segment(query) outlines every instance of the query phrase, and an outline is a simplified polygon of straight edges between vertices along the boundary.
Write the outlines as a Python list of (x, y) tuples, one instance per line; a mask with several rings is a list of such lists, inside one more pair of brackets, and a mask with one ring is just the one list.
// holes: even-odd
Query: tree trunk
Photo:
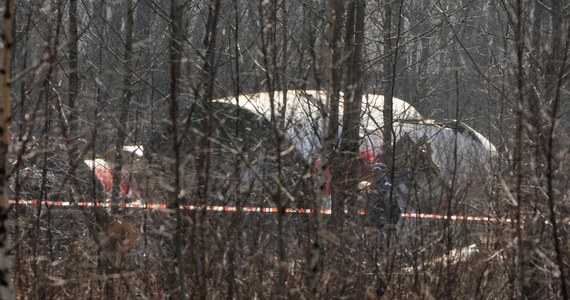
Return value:
[[(77, 0), (70, 0), (69, 5), (69, 32), (70, 36), (69, 38), (70, 42), (69, 55), (69, 93), (68, 97), (69, 115), (69, 134), (73, 140), (77, 133), (77, 109), (75, 104), (79, 93), (78, 47), (78, 26), (77, 15), (78, 11), (77, 4)], [(75, 153), (75, 148), (71, 150)]]
[(564, 260), (565, 254), (563, 253), (564, 245), (564, 240), (559, 230), (563, 228), (558, 221), (557, 212), (561, 210), (558, 204), (562, 202), (555, 199), (561, 197), (555, 189), (556, 158), (557, 154), (555, 150), (557, 137), (556, 125), (561, 116), (559, 115), (560, 107), (562, 101), (561, 96), (563, 85), (564, 70), (567, 66), (570, 46), (570, 23), (566, 29), (565, 45), (562, 45), (563, 25), (563, 10), (559, 1), (553, 0), (552, 2), (552, 32), (553, 36), (552, 41), (552, 53), (547, 70), (546, 94), (548, 100), (551, 105), (547, 117), (547, 125), (544, 133), (546, 142), (545, 148), (546, 170), (546, 178), (549, 219), (552, 229), (552, 239), (555, 255), (555, 260), (559, 270), (560, 288), (563, 299), (567, 299), (570, 297), (566, 280), (567, 276)]
[(10, 85), (11, 63), (11, 49), (13, 45), (12, 29), (13, 15), (13, 0), (5, 0), (4, 16), (4, 32), (2, 36), (2, 41), (4, 45), (2, 60), (2, 68), (0, 73), (0, 77), (2, 94), (2, 108), (0, 124), (1, 139), (0, 142), (0, 298), (5, 299), (13, 299), (13, 295), (10, 286), (11, 279), (9, 273), (10, 260), (7, 252), (9, 248), (8, 230), (6, 226), (8, 215), (8, 179), (7, 175), (8, 159), (8, 147), (10, 140), (9, 126), (11, 111), (11, 89)]
[(123, 152), (122, 150), (127, 136), (129, 111), (130, 105), (132, 98), (132, 85), (131, 80), (133, 71), (132, 70), (133, 35), (134, 19), (133, 20), (134, 10), (132, 0), (125, 0), (126, 9), (125, 24), (125, 35), (123, 89), (118, 128), (116, 144), (115, 145), (115, 164), (113, 172), (112, 203), (117, 205), (122, 179), (122, 172), (124, 161)]
[(172, 280), (177, 290), (179, 299), (186, 299), (185, 274), (186, 265), (182, 251), (183, 245), (183, 224), (180, 197), (180, 144), (178, 136), (178, 105), (179, 83), (181, 71), (181, 57), (183, 49), (182, 14), (182, 5), (179, 0), (172, 0), (170, 10), (170, 68), (170, 120), (172, 124), (171, 138), (172, 142), (173, 160), (172, 170), (174, 173), (174, 180), (173, 184), (174, 190), (171, 195), (176, 212), (176, 228), (174, 237), (175, 257), (175, 264), (177, 271), (177, 278)]
[[(344, 102), (343, 123), (340, 148), (343, 157), (342, 160), (344, 168), (342, 182), (343, 197), (346, 201), (347, 207), (343, 207), (343, 211), (355, 207), (356, 203), (356, 185), (358, 181), (360, 166), (359, 156), (360, 138), (360, 119), (362, 102), (363, 88), (361, 79), (363, 70), (363, 57), (365, 6), (365, 2), (360, 0), (354, 0), (349, 3), (349, 8), (347, 14), (345, 48), (345, 55), (347, 58), (343, 73), (347, 75), (344, 86)], [(350, 215), (355, 212), (351, 211)]]
[[(212, 143), (211, 139), (213, 132), (213, 113), (212, 104), (216, 71), (215, 61), (216, 53), (217, 29), (220, 11), (220, 0), (210, 0), (209, 9), (206, 26), (206, 31), (203, 40), (203, 45), (205, 49), (204, 61), (202, 66), (198, 91), (198, 99), (201, 103), (204, 115), (200, 125), (201, 138), (199, 140), (197, 150), (197, 161), (196, 165), (197, 179), (195, 198), (201, 204), (206, 204), (209, 193), (210, 163), (212, 147)], [(198, 264), (195, 267), (196, 272), (194, 279), (198, 286), (198, 298), (207, 298), (208, 271), (207, 248), (207, 212), (203, 209), (198, 215), (195, 221), (194, 232), (194, 250), (197, 254), (197, 258), (192, 260)]]
[[(328, 74), (328, 92), (327, 96), (328, 102), (325, 108), (326, 112), (324, 118), (326, 123), (323, 147), (323, 155), (321, 158), (321, 170), (319, 170), (321, 187), (320, 187), (321, 196), (325, 190), (325, 173), (330, 170), (331, 201), (332, 205), (333, 222), (332, 223), (335, 228), (340, 229), (343, 222), (343, 201), (338, 184), (342, 178), (342, 164), (338, 148), (339, 122), (340, 93), (342, 85), (342, 41), (341, 37), (344, 20), (344, 5), (343, 1), (335, 0), (329, 0), (329, 8), (328, 17), (329, 33)], [(322, 195), (318, 200), (321, 201)]]
[(383, 136), (384, 140), (383, 151), (383, 159), (389, 170), (393, 170), (393, 155), (392, 151), (393, 143), (393, 102), (394, 82), (392, 74), (392, 70), (395, 59), (393, 53), (392, 36), (392, 4), (390, 0), (386, 0), (384, 6), (384, 17), (383, 32), (384, 52), (386, 56), (383, 65), (383, 73), (385, 77), (384, 96), (383, 123)]

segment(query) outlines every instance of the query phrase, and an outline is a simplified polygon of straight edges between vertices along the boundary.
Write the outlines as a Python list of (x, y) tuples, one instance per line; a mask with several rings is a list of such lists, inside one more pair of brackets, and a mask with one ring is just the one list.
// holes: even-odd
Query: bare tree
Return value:
[(343, 198), (348, 200), (345, 208), (344, 203), (340, 203), (343, 211), (347, 208), (352, 210), (356, 205), (356, 186), (359, 180), (361, 163), (359, 162), (360, 136), (360, 126), (363, 89), (362, 76), (364, 65), (363, 55), (365, 45), (365, 1), (350, 1), (348, 5), (346, 20), (345, 49), (346, 60), (344, 62), (343, 73), (347, 74), (344, 84), (344, 106), (342, 131), (340, 145), (339, 147), (342, 154), (343, 170), (343, 179), (341, 187), (344, 192)]
[(179, 299), (186, 299), (185, 269), (184, 256), (182, 251), (183, 247), (183, 239), (182, 212), (180, 206), (181, 202), (180, 195), (180, 173), (179, 169), (180, 163), (180, 147), (178, 135), (178, 103), (182, 53), (184, 48), (182, 42), (184, 38), (182, 28), (182, 3), (178, 1), (172, 1), (170, 8), (170, 43), (169, 47), (170, 53), (170, 120), (172, 123), (172, 149), (174, 153), (174, 159), (172, 167), (174, 174), (173, 190), (172, 197), (176, 209), (175, 249), (177, 272), (177, 282), (176, 286)]
[(124, 43), (124, 60), (123, 83), (120, 110), (117, 127), (117, 138), (115, 146), (115, 164), (113, 172), (113, 185), (111, 203), (118, 203), (119, 190), (123, 179), (123, 172), (124, 156), (123, 148), (127, 136), (129, 132), (128, 122), (129, 118), (129, 112), (132, 99), (132, 88), (133, 66), (132, 68), (133, 44), (134, 13), (135, 8), (132, 0), (126, 0), (124, 3), (125, 20)]
[[(333, 213), (336, 217), (335, 227), (340, 228), (343, 221), (343, 202), (342, 197), (334, 187), (342, 177), (342, 167), (340, 160), (338, 149), (338, 137), (340, 126), (339, 120), (340, 112), (340, 96), (342, 85), (342, 35), (344, 24), (344, 2), (330, 0), (328, 4), (327, 20), (329, 45), (327, 61), (327, 88), (328, 96), (323, 119), (326, 123), (323, 147), (323, 160), (321, 174), (330, 167), (331, 177), (331, 201), (333, 208)], [(324, 183), (320, 188), (324, 191)]]
[(9, 130), (11, 111), (11, 96), (10, 79), (12, 58), (11, 54), (13, 39), (12, 33), (13, 11), (14, 2), (9, 0), (5, 2), (3, 18), (4, 23), (2, 37), (3, 49), (2, 54), (2, 67), (0, 76), (2, 93), (2, 109), (0, 125), (0, 130), (2, 134), (0, 142), (0, 296), (4, 299), (13, 299), (13, 294), (10, 287), (10, 264), (8, 252), (10, 246), (7, 226), (8, 214), (8, 175), (7, 171), (8, 161), (8, 148), (10, 141), (10, 134)]
[[(68, 1), (17, 1), (13, 29), (8, 31), (11, 14), (4, 15), (2, 95), (5, 108), (13, 108), (14, 153), (7, 153), (8, 136), (3, 139), (1, 158), (12, 163), (0, 175), (6, 197), (36, 198), (45, 204), (31, 208), (24, 204), (2, 213), (5, 229), (14, 239), (14, 291), (18, 297), (49, 298), (96, 296), (130, 298), (372, 298), (371, 257), (359, 213), (366, 192), (355, 185), (367, 176), (360, 151), (365, 148), (377, 159), (380, 153), (393, 172), (394, 191), (409, 197), (405, 213), (386, 248), (386, 298), (521, 298), (534, 295), (540, 298), (563, 298), (567, 296), (568, 190), (568, 68), (568, 1), (513, 0), (509, 1), (380, 1), (348, 0), (264, 1), (252, 0), (216, 1)], [(109, 146), (114, 147), (112, 202), (119, 200), (121, 173), (132, 168), (121, 147), (132, 142), (144, 144), (144, 156), (137, 163), (145, 208), (127, 208), (119, 223), (109, 224), (108, 211), (77, 206), (96, 190), (77, 188), (84, 180), (79, 169), (85, 158), (102, 159)], [(456, 142), (461, 137), (474, 144), (496, 143), (473, 155), (490, 158), (492, 163), (462, 157)], [(368, 115), (362, 101), (383, 94), (384, 104), (373, 108), (377, 124), (361, 124)], [(418, 119), (404, 120), (394, 115), (403, 103)], [(320, 213), (331, 186), (333, 216)], [(451, 137), (448, 147), (436, 147), (435, 138)], [(97, 172), (88, 172), (90, 187), (97, 184)], [(424, 132), (403, 132), (415, 126), (431, 129)], [(416, 212), (437, 214), (430, 217), (414, 218)], [(64, 200), (64, 209), (47, 200)], [(473, 214), (479, 221), (458, 219)], [(376, 146), (383, 137), (384, 150)], [(78, 138), (87, 140), (81, 147)]]
[(69, 116), (70, 132), (72, 137), (76, 134), (76, 130), (74, 129), (77, 125), (76, 98), (77, 100), (80, 88), (78, 57), (78, 21), (77, 19), (78, 9), (76, 0), (71, 0), (69, 3), (69, 38), (70, 42), (69, 51), (69, 80), (68, 78), (69, 85), (68, 106), (70, 111)]

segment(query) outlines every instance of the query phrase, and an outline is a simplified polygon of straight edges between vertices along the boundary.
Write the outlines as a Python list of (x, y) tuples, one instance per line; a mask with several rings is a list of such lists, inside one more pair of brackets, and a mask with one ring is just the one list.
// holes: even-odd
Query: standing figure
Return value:
[(368, 198), (365, 222), (366, 230), (370, 232), (375, 231), (380, 231), (388, 224), (389, 227), (394, 227), (399, 220), (401, 211), (396, 198), (390, 199), (391, 188), (392, 186), (386, 176), (387, 166), (382, 163), (374, 163), (371, 167), (372, 173), (374, 177), (375, 183), (370, 192)]
[(383, 296), (385, 288), (385, 282), (383, 278), (382, 270), (383, 260), (386, 256), (381, 254), (386, 251), (385, 246), (386, 235), (383, 229), (394, 229), (399, 220), (401, 211), (396, 198), (391, 196), (392, 186), (386, 176), (387, 168), (385, 164), (381, 163), (375, 163), (371, 165), (374, 184), (368, 195), (366, 213), (364, 222), (366, 239), (368, 243), (368, 248), (371, 255), (373, 269), (372, 272), (376, 277), (375, 292), (377, 296)]

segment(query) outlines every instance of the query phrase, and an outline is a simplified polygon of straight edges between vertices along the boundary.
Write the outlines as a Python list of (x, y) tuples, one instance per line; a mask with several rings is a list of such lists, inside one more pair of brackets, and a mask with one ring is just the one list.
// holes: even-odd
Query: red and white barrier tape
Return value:
[[(401, 217), (406, 218), (429, 219), (438, 219), (443, 220), (448, 219), (456, 221), (500, 222), (501, 223), (511, 223), (513, 219), (507, 218), (502, 218), (481, 216), (445, 215), (422, 213), (412, 213), (407, 212), (401, 213)], [(202, 210), (220, 212), (248, 212), (277, 213), (279, 208), (273, 207), (249, 207), (205, 205), (181, 205), (180, 209), (192, 210), (197, 211)], [(49, 206), (72, 207), (112, 207), (113, 205), (108, 202), (80, 202), (74, 203), (67, 201), (57, 201), (46, 200), (40, 202)], [(151, 203), (147, 204), (136, 202), (124, 203), (117, 205), (121, 208), (165, 209), (167, 208), (167, 205), (162, 203)], [(286, 208), (285, 213), (306, 214), (310, 214), (314, 213), (314, 209), (294, 208)], [(9, 204), (16, 204), (30, 206), (40, 204), (39, 200), (9, 200)], [(320, 214), (332, 214), (330, 209), (321, 209)], [(365, 215), (365, 210), (359, 210), (358, 215)]]
[(422, 213), (402, 213), (401, 216), (409, 218), (432, 219), (444, 219), (442, 220), (449, 219), (459, 221), (473, 221), (488, 222), (492, 222), (511, 223), (513, 219), (509, 218), (486, 217), (484, 216), (474, 216), (452, 215), (451, 216), (445, 215), (432, 214)]

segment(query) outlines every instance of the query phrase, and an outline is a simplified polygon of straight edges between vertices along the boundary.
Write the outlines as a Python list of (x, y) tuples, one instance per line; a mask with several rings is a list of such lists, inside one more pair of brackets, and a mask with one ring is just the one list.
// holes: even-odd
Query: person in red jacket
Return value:
[[(113, 165), (102, 159), (97, 159), (93, 161), (91, 160), (86, 160), (85, 163), (92, 168), (103, 189), (105, 194), (110, 195), (112, 191), (113, 185)], [(119, 189), (119, 196), (124, 197), (130, 200), (136, 199), (140, 197), (140, 188), (137, 181), (129, 171), (122, 168), (121, 181)]]

